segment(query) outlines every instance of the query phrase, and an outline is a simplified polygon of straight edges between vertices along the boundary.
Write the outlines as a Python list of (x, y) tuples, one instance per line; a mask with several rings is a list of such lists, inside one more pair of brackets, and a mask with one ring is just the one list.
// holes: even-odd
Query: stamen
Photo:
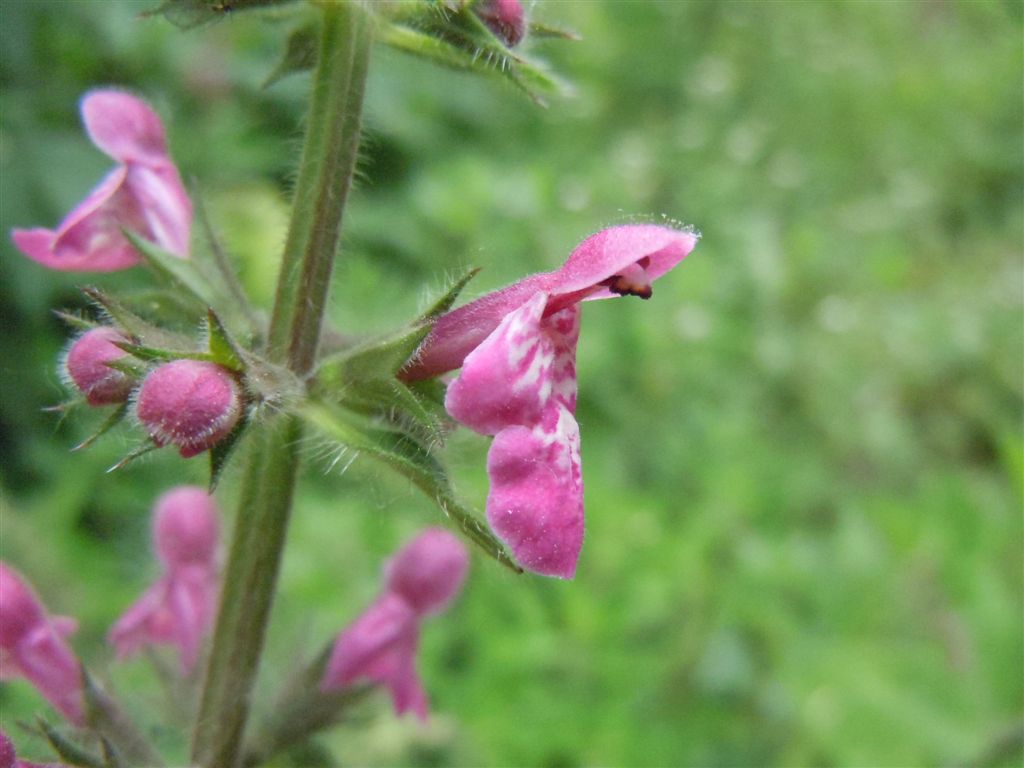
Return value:
[(625, 268), (620, 274), (614, 275), (601, 283), (614, 293), (624, 296), (629, 295), (636, 296), (645, 300), (650, 299), (653, 293), (649, 278), (644, 268), (646, 265), (642, 263), (650, 260), (646, 257), (636, 263)]

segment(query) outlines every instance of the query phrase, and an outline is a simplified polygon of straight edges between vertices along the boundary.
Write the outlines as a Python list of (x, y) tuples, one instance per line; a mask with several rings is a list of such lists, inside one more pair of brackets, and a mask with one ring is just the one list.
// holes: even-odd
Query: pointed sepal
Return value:
[(101, 310), (117, 328), (143, 345), (162, 349), (187, 348), (190, 342), (187, 337), (168, 331), (149, 322), (131, 310), (126, 305), (95, 287), (87, 286), (81, 289), (83, 294)]
[(82, 332), (90, 330), (98, 326), (98, 323), (75, 312), (63, 310), (53, 310), (53, 314), (61, 320), (66, 325), (73, 330)]
[(460, 275), (453, 280), (443, 294), (434, 301), (430, 305), (420, 317), (420, 322), (424, 323), (432, 321), (452, 308), (461, 293), (469, 283), (480, 271), (480, 267), (472, 267), (467, 269)]
[(158, 449), (160, 447), (151, 441), (146, 441), (134, 449), (116, 463), (106, 470), (107, 473), (112, 473), (123, 468), (135, 460), (146, 454)]
[(99, 756), (82, 747), (66, 737), (42, 718), (37, 718), (36, 722), (39, 730), (64, 764), (86, 768), (105, 768), (104, 760)]
[(232, 431), (223, 439), (211, 446), (208, 451), (210, 464), (210, 475), (208, 485), (208, 491), (211, 495), (215, 490), (225, 469), (249, 423), (248, 412), (244, 411), (238, 423)]
[(109, 415), (95, 432), (75, 446), (70, 450), (75, 451), (82, 450), (90, 446), (98, 439), (124, 420), (128, 413), (128, 403), (122, 403)]
[(378, 40), (394, 48), (446, 67), (507, 79), (524, 92), (536, 103), (542, 106), (547, 105), (544, 96), (565, 94), (570, 90), (563, 81), (549, 72), (541, 65), (512, 52), (485, 27), (467, 7), (438, 13), (438, 26), (428, 30), (423, 30), (404, 24), (385, 22), (379, 25)]
[[(83, 667), (82, 674), (87, 723), (96, 731), (114, 748), (122, 761), (132, 765), (159, 766), (162, 762), (156, 752), (112, 696), (100, 688), (90, 674)], [(104, 765), (110, 768), (105, 758), (110, 754), (105, 745), (104, 750)]]
[(310, 70), (315, 66), (319, 49), (318, 32), (316, 24), (308, 24), (296, 29), (289, 35), (284, 53), (274, 69), (264, 82), (262, 87), (267, 88), (284, 78), (288, 76)]
[(244, 362), (242, 349), (233, 339), (213, 309), (208, 309), (207, 313), (206, 326), (208, 341), (209, 359), (229, 369), (240, 373), (244, 372), (246, 367)]

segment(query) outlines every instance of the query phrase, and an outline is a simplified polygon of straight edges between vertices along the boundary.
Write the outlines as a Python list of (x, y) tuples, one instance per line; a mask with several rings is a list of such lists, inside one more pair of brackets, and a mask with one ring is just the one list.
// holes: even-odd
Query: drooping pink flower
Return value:
[(128, 658), (146, 644), (162, 644), (176, 646), (179, 652), (181, 672), (185, 676), (193, 670), (200, 654), (203, 639), (215, 616), (218, 582), (217, 553), (219, 530), (217, 505), (204, 489), (196, 486), (180, 486), (165, 493), (156, 502), (153, 520), (153, 536), (154, 548), (163, 567), (163, 574), (118, 620), (109, 632), (108, 639), (114, 645), (119, 659)]
[(521, 41), (525, 32), (524, 10), (519, 0), (483, 0), (474, 7), (474, 11), (493, 33), (509, 47), (513, 47)]
[(75, 725), (84, 725), (83, 686), (81, 666), (65, 639), (77, 629), (77, 623), (68, 617), (50, 617), (26, 581), (12, 568), (0, 561), (0, 679), (25, 678), (60, 712)]
[(533, 275), (439, 317), (420, 350), (401, 375), (408, 380), (427, 378), (461, 366), (461, 373), (448, 387), (445, 405), (452, 417), (479, 433), (495, 437), (487, 458), (491, 484), (486, 513), (491, 526), (525, 568), (540, 574), (572, 579), (583, 542), (583, 496), (578, 427), (575, 420), (576, 388), (575, 352), (579, 333), (580, 301), (627, 295), (651, 298), (651, 284), (686, 257), (699, 239), (697, 234), (654, 225), (627, 225), (605, 229), (582, 242), (559, 270)]
[(121, 333), (112, 327), (96, 327), (79, 336), (71, 345), (64, 359), (62, 367), (71, 383), (84, 394), (89, 405), (98, 406), (119, 403), (127, 400), (133, 386), (133, 380), (124, 373), (106, 364), (128, 356), (115, 342), (128, 341)]
[(82, 118), (90, 138), (97, 147), (119, 163), (82, 202), (69, 213), (54, 231), (41, 228), (13, 230), (13, 242), (25, 255), (44, 266), (57, 270), (109, 272), (131, 267), (139, 262), (140, 256), (122, 233), (122, 228), (133, 231), (171, 253), (184, 258), (188, 258), (192, 207), (177, 170), (168, 154), (164, 129), (159, 117), (145, 102), (124, 92), (113, 90), (97, 90), (86, 93), (81, 103)]
[(240, 419), (243, 407), (240, 387), (236, 378), (229, 370), (213, 362), (182, 359), (159, 365), (148, 374), (139, 388), (135, 404), (136, 415), (155, 443), (161, 446), (172, 444), (178, 447), (181, 456), (188, 458), (205, 451), (229, 435)]
[(421, 720), (427, 717), (428, 701), (416, 670), (415, 658), (418, 644), (420, 623), (424, 617), (441, 611), (453, 600), (464, 582), (468, 568), (468, 552), (457, 537), (441, 529), (427, 529), (404, 547), (385, 567), (385, 588), (380, 597), (336, 639), (321, 685), (322, 690), (345, 688), (361, 678), (387, 686), (391, 693), (396, 714), (413, 711)]

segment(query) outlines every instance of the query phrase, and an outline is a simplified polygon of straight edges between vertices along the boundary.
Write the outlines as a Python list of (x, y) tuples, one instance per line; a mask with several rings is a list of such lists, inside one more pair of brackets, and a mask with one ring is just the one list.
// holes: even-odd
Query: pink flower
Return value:
[(128, 397), (133, 386), (132, 378), (106, 364), (118, 360), (128, 355), (114, 342), (127, 342), (126, 338), (113, 327), (96, 327), (78, 337), (69, 348), (62, 367), (70, 380), (85, 396), (89, 405), (98, 406), (124, 402)]
[(383, 594), (337, 638), (320, 687), (325, 690), (347, 687), (361, 677), (390, 688), (396, 713), (400, 715), (411, 710), (422, 720), (427, 717), (427, 698), (415, 668), (420, 622), (426, 616), (440, 612), (454, 599), (464, 581), (468, 568), (468, 555), (464, 546), (457, 537), (441, 529), (427, 529), (404, 547), (385, 568), (385, 588)]
[(198, 659), (203, 639), (214, 618), (217, 596), (217, 551), (219, 528), (217, 505), (204, 489), (193, 486), (181, 486), (168, 491), (159, 498), (155, 506), (153, 525), (154, 548), (164, 568), (163, 574), (116, 622), (108, 636), (120, 660), (130, 656), (147, 644), (166, 644), (178, 647), (182, 674), (186, 675), (193, 670)]
[(85, 722), (82, 691), (82, 676), (80, 664), (65, 640), (77, 627), (75, 620), (64, 617), (49, 617), (31, 588), (14, 569), (0, 561), (0, 679), (23, 678), (31, 682), (45, 698), (72, 723), (82, 726)]
[(135, 404), (136, 416), (158, 446), (172, 444), (178, 447), (181, 456), (188, 458), (205, 451), (228, 436), (237, 424), (242, 414), (242, 401), (240, 387), (234, 375), (227, 369), (213, 362), (182, 359), (159, 365), (148, 374), (139, 388)]
[(475, 12), (491, 31), (509, 47), (513, 47), (521, 41), (525, 33), (524, 10), (519, 0), (483, 0), (474, 7)]
[(408, 380), (427, 378), (461, 366), (461, 373), (448, 387), (445, 405), (451, 416), (479, 433), (494, 436), (487, 460), (491, 486), (486, 513), (491, 526), (525, 568), (544, 575), (573, 578), (584, 535), (583, 498), (578, 427), (574, 417), (577, 391), (575, 360), (581, 301), (629, 294), (650, 299), (652, 282), (678, 264), (695, 246), (698, 235), (655, 225), (629, 225), (605, 229), (582, 242), (558, 271), (533, 275), (444, 315), (436, 323), (421, 350), (401, 375)]
[(153, 241), (165, 250), (183, 258), (188, 258), (192, 208), (176, 168), (168, 155), (164, 129), (159, 117), (145, 102), (126, 93), (114, 90), (98, 90), (87, 93), (81, 103), (82, 120), (93, 143), (119, 163), (82, 202), (71, 211), (55, 230), (42, 229), (14, 230), (12, 234), (15, 245), (28, 257), (49, 268), (62, 271), (115, 271), (136, 265), (141, 258), (121, 230), (125, 228)]

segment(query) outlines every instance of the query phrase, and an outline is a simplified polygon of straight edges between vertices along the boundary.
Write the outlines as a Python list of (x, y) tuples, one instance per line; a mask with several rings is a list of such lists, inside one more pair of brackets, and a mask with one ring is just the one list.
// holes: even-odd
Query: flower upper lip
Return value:
[[(622, 295), (643, 295), (652, 283), (671, 269), (690, 253), (700, 237), (698, 233), (655, 225), (642, 224), (618, 226), (603, 230), (586, 239), (575, 249), (562, 267), (550, 272), (534, 274), (449, 312), (438, 319), (424, 343), (400, 374), (402, 379), (410, 381), (429, 378), (460, 367), (466, 356), (496, 328), (503, 318), (541, 291), (550, 295), (544, 314), (549, 316), (581, 301), (611, 298)], [(634, 267), (639, 267), (644, 275), (638, 275)]]

